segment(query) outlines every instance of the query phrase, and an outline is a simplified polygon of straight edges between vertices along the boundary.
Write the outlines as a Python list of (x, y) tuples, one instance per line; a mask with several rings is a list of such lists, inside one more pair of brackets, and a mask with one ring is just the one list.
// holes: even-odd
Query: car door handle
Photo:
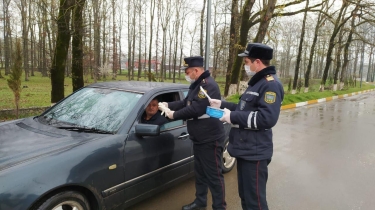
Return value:
[(179, 135), (178, 139), (184, 139), (190, 136), (188, 135), (190, 134), (184, 134), (180, 136)]

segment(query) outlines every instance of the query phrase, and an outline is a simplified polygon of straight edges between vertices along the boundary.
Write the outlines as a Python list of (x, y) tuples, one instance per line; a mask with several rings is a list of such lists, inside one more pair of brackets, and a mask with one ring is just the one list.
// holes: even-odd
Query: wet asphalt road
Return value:
[[(269, 166), (269, 176), (267, 188), (267, 197), (270, 210), (375, 210), (375, 91), (361, 95), (353, 96), (324, 103), (282, 111), (278, 123), (274, 129), (274, 153), (272, 161)], [(181, 206), (194, 200), (195, 189), (194, 184), (194, 177), (174, 187), (169, 189), (130, 208), (132, 210), (180, 210)], [(225, 175), (227, 210), (241, 210), (237, 189), (236, 168)], [(211, 199), (209, 199), (208, 209), (211, 209)]]

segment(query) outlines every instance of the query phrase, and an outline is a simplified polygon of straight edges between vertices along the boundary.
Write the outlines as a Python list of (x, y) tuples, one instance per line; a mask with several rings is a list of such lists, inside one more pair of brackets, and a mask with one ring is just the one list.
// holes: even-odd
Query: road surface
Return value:
[[(282, 111), (278, 123), (274, 128), (274, 155), (269, 167), (269, 176), (267, 188), (268, 203), (270, 210), (375, 210), (375, 91), (361, 95), (353, 96), (324, 103)], [(194, 177), (175, 187), (169, 189), (130, 208), (132, 210), (180, 210), (182, 205), (193, 202), (195, 190), (194, 183)], [(229, 173), (225, 175), (227, 210), (240, 210), (241, 206), (237, 191), (237, 175), (235, 169)], [(211, 209), (211, 200), (210, 198), (207, 209)]]

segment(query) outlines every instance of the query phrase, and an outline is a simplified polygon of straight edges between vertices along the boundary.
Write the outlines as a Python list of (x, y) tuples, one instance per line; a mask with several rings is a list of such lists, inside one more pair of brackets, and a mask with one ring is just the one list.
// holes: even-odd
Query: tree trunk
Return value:
[(307, 14), (307, 9), (309, 5), (309, 0), (306, 0), (306, 10), (304, 13), (303, 21), (302, 25), (300, 41), (299, 43), (298, 50), (297, 58), (295, 68), (295, 73), (293, 81), (292, 94), (295, 94), (296, 92), (297, 85), (299, 72), (300, 71), (300, 67), (302, 52), (303, 45), (305, 33), (305, 29)]
[[(351, 43), (353, 39), (353, 35), (355, 28), (355, 17), (352, 17), (351, 25), (351, 29), (350, 29), (348, 37), (344, 47), (344, 58), (341, 75), (340, 78), (340, 82), (343, 83), (344, 83), (345, 79), (345, 74), (347, 74), (349, 61), (349, 48)], [(356, 10), (352, 11), (355, 13), (356, 13)], [(343, 87), (339, 88), (342, 89), (342, 88)]]
[(139, 25), (139, 29), (138, 36), (139, 34), (138, 53), (138, 74), (137, 81), (139, 81), (141, 76), (142, 70), (142, 64), (141, 60), (142, 52), (142, 32), (141, 17), (142, 11), (141, 2), (139, 2), (138, 20)]
[(72, 80), (73, 92), (74, 92), (84, 86), (83, 71), (83, 39), (82, 41), (84, 29), (83, 26), (83, 11), (85, 3), (85, 0), (76, 0), (74, 7), (73, 19), (74, 29), (72, 43)]
[(11, 57), (11, 33), (10, 22), (9, 9), (9, 5), (11, 0), (3, 0), (3, 16), (4, 16), (3, 20), (4, 30), (3, 28), (4, 44), (4, 55), (5, 71), (5, 75), (7, 75), (10, 73)]
[(28, 47), (28, 34), (27, 17), (28, 19), (27, 12), (27, 5), (26, 0), (21, 0), (20, 3), (21, 19), (22, 25), (22, 29), (23, 51), (23, 66), (25, 73), (25, 81), (29, 81), (29, 70)]
[(70, 40), (70, 36), (69, 25), (71, 13), (72, 0), (60, 0), (59, 13), (57, 20), (58, 32), (57, 36), (55, 53), (54, 53), (51, 71), (51, 83), (52, 87), (51, 94), (51, 103), (55, 103), (59, 101), (64, 98), (64, 74), (66, 63), (69, 45)]
[(101, 57), (100, 50), (101, 40), (100, 42), (100, 37), (101, 23), (99, 13), (100, 15), (100, 6), (101, 8), (100, 2), (99, 0), (95, 0), (94, 2), (93, 0), (93, 4), (94, 24), (94, 63), (95, 61), (94, 68), (94, 82), (96, 83), (99, 78), (99, 70), (101, 62), (100, 57)]
[(329, 41), (328, 48), (326, 56), (326, 64), (323, 72), (323, 76), (321, 82), (320, 91), (324, 91), (324, 86), (328, 77), (328, 71), (329, 71), (332, 60), (332, 55), (333, 49), (335, 45), (335, 39), (341, 28), (348, 19), (342, 19), (343, 14), (346, 9), (348, 5), (348, 3), (344, 1), (341, 8), (338, 16), (335, 23), (332, 35), (331, 36)]
[[(262, 43), (264, 39), (266, 34), (275, 9), (275, 7), (277, 0), (270, 0), (267, 2), (268, 1), (263, 1), (263, 8), (267, 8), (261, 12), (259, 29), (258, 30), (256, 37), (254, 38), (254, 42)], [(306, 9), (307, 11), (308, 6), (308, 2), (307, 5)], [(306, 14), (306, 10), (305, 13)]]
[[(314, 58), (315, 49), (317, 41), (318, 34), (320, 26), (323, 21), (322, 15), (320, 12), (318, 15), (318, 20), (315, 26), (313, 41), (310, 49), (310, 53), (308, 61), (307, 69), (305, 75), (305, 81), (304, 83), (306, 92), (308, 92), (309, 85), (310, 81), (310, 77), (312, 66), (312, 65)], [(324, 5), (323, 4), (321, 10), (323, 10)]]
[(152, 54), (152, 48), (153, 30), (153, 23), (156, 3), (155, 0), (151, 0), (151, 7), (150, 11), (151, 15), (150, 30), (149, 48), (148, 57), (148, 81), (151, 81), (152, 77), (151, 71), (151, 67), (152, 63), (151, 64)]

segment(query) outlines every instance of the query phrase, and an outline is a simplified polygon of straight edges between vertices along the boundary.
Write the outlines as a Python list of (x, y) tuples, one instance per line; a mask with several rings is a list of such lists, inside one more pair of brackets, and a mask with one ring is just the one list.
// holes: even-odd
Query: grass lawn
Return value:
[[(50, 78), (46, 77), (42, 77), (40, 72), (36, 72), (34, 77), (29, 77), (29, 81), (24, 81), (24, 77), (21, 85), (23, 87), (21, 94), (20, 108), (41, 107), (50, 106), (50, 97), (51, 85)], [(362, 84), (362, 88), (359, 88), (359, 82), (357, 82), (357, 87), (335, 92), (329, 90), (322, 92), (317, 92), (319, 86), (317, 83), (310, 88), (314, 92), (304, 93), (299, 93), (294, 95), (286, 94), (284, 100), (283, 105), (315, 99), (355, 92), (375, 88), (374, 84), (363, 82)], [(0, 78), (0, 110), (5, 109), (15, 109), (13, 92), (9, 88), (7, 84), (6, 78)], [(72, 93), (72, 83), (71, 78), (67, 77), (65, 80), (65, 97)], [(225, 77), (218, 77), (217, 80), (222, 93), (224, 92), (225, 81)], [(238, 102), (239, 95), (234, 95), (227, 98), (227, 101)], [(117, 75), (117, 80), (127, 81), (127, 75)], [(176, 83), (181, 83), (188, 84), (184, 77), (180, 79), (176, 79)], [(93, 80), (89, 78), (87, 83), (85, 85), (93, 83)], [(145, 81), (147, 80), (143, 76), (140, 80)], [(171, 82), (173, 81), (168, 79), (164, 82)], [(5, 75), (3, 68), (1, 74)], [(106, 81), (112, 81), (110, 78)], [(284, 87), (285, 91), (287, 88), (285, 85)]]
[[(21, 86), (24, 87), (21, 93), (20, 104), (20, 108), (39, 107), (51, 106), (50, 98), (51, 90), (51, 82), (49, 77), (42, 77), (41, 72), (35, 72), (35, 76), (29, 77), (29, 81), (24, 81), (24, 76), (23, 74)], [(14, 100), (14, 96), (12, 91), (8, 86), (5, 75), (4, 71), (3, 69), (1, 73), (4, 78), (0, 78), (0, 110), (5, 109), (15, 109)], [(67, 96), (72, 93), (72, 79), (66, 76), (64, 84), (65, 84), (64, 90), (65, 96)], [(117, 80), (126, 81), (128, 80), (126, 75), (117, 75)], [(180, 80), (176, 79), (176, 83), (181, 83), (188, 84), (184, 77)], [(89, 78), (88, 81), (89, 82), (84, 84), (87, 85), (94, 83), (93, 79)], [(140, 81), (148, 81), (143, 76)], [(164, 82), (172, 82), (173, 80), (168, 79)], [(114, 81), (110, 78), (105, 81)], [(103, 81), (97, 81), (102, 82)]]

